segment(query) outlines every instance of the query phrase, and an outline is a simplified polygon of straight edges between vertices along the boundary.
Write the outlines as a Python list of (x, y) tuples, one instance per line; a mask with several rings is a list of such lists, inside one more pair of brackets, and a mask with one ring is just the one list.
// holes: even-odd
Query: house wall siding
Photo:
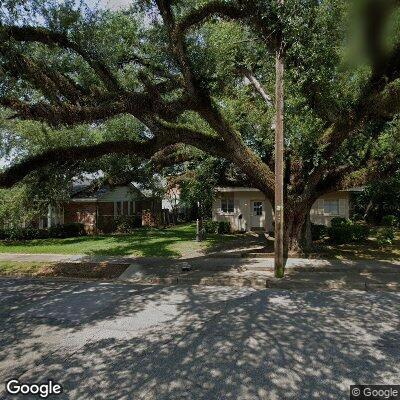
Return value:
[[(274, 219), (273, 210), (271, 203), (260, 190), (253, 190), (236, 190), (220, 192), (217, 195), (213, 203), (212, 215), (214, 221), (226, 221), (230, 222), (233, 231), (240, 231), (242, 230), (249, 231), (253, 229), (252, 218), (252, 201), (264, 201), (263, 214), (261, 218), (261, 222), (263, 229), (268, 232), (273, 230), (273, 223)], [(310, 214), (311, 222), (317, 224), (325, 225), (329, 226), (332, 218), (337, 216), (349, 218), (350, 210), (350, 196), (348, 192), (334, 192), (323, 196), (316, 201), (312, 207)], [(339, 200), (339, 214), (335, 215), (324, 212), (324, 200)], [(221, 199), (225, 196), (234, 198), (234, 213), (223, 213), (221, 209)], [(238, 219), (241, 214), (243, 219)]]
[[(310, 218), (312, 223), (320, 225), (330, 226), (332, 218), (337, 217), (349, 218), (350, 214), (350, 192), (334, 192), (332, 193), (326, 194), (317, 199), (313, 205), (310, 212)], [(324, 205), (325, 201), (330, 200), (339, 200), (339, 214), (332, 214), (325, 212)]]
[[(244, 230), (248, 231), (252, 229), (252, 222), (251, 218), (252, 202), (255, 201), (262, 201), (264, 206), (263, 209), (263, 216), (261, 217), (263, 228), (267, 231), (272, 230), (272, 224), (273, 218), (272, 205), (262, 192), (254, 190), (256, 191), (239, 191), (223, 193), (219, 194), (213, 204), (213, 220), (218, 221), (229, 221), (233, 231), (240, 231)], [(221, 209), (221, 200), (224, 196), (233, 197), (234, 201), (234, 212), (229, 214), (223, 213)], [(241, 219), (238, 218), (242, 215)]]

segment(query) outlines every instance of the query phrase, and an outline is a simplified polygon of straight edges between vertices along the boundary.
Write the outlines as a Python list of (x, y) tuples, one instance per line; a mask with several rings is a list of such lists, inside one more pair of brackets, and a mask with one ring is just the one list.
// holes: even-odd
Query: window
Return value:
[(333, 215), (339, 215), (339, 200), (325, 200), (324, 203), (324, 211), (326, 214)]
[(256, 216), (262, 216), (263, 210), (263, 203), (260, 201), (255, 201), (257, 202), (253, 202), (253, 215)]
[(234, 201), (233, 197), (229, 197), (231, 198), (222, 198), (221, 201), (221, 211), (224, 213), (234, 213)]
[(134, 201), (130, 201), (129, 204), (129, 215), (134, 215), (135, 213), (135, 203)]

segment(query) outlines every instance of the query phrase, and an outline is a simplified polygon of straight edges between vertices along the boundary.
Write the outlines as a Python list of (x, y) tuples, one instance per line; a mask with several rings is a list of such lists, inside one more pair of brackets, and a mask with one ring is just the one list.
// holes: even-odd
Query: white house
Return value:
[[(260, 190), (252, 188), (240, 187), (221, 187), (216, 189), (217, 194), (213, 204), (213, 220), (218, 221), (229, 221), (233, 231), (240, 231), (263, 230), (268, 232), (273, 230), (273, 209), (270, 202)], [(340, 217), (349, 218), (350, 212), (350, 195), (352, 191), (361, 191), (360, 187), (353, 190), (347, 190), (339, 191), (327, 194), (319, 198), (312, 207), (310, 214), (312, 223), (329, 226), (330, 222), (333, 217)]]

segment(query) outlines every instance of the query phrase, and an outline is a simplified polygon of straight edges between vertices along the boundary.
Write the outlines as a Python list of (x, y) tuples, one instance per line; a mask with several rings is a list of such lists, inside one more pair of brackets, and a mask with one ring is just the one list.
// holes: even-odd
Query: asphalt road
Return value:
[(230, 288), (141, 286), (118, 283), (79, 283), (2, 279), (0, 285), (0, 399), (32, 398), (28, 396), (10, 396), (5, 391), (5, 381), (16, 377), (23, 383), (39, 383), (50, 379), (63, 386), (63, 393), (51, 399), (277, 399), (348, 399), (350, 384), (369, 384), (400, 383), (400, 293), (376, 292), (297, 292)]

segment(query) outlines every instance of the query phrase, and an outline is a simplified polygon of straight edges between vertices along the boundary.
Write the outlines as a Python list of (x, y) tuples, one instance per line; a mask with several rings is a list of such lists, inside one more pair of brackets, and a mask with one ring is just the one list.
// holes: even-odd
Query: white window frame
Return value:
[[(225, 196), (221, 198), (221, 213), (226, 215), (230, 214), (234, 214), (235, 208), (234, 197), (232, 196)], [(226, 204), (226, 211), (224, 211), (224, 206), (223, 208), (224, 201)], [(231, 210), (233, 211), (230, 211)]]

